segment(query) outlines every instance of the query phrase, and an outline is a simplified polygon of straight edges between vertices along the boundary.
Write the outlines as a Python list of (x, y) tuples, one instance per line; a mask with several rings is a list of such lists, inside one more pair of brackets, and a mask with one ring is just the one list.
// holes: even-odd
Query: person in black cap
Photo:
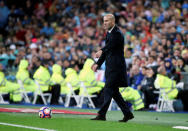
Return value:
[(43, 59), (41, 65), (36, 71), (34, 74), (33, 78), (39, 83), (41, 90), (45, 93), (51, 93), (52, 95), (51, 101), (50, 104), (57, 105), (59, 104), (58, 99), (59, 101), (60, 91), (60, 85), (58, 84), (52, 84), (52, 82), (50, 80), (51, 76), (50, 78), (50, 74), (48, 70), (49, 62), (47, 59)]
[(156, 67), (143, 67), (146, 71), (145, 77), (143, 81), (142, 80), (142, 84), (138, 86), (138, 90), (142, 91), (140, 92), (143, 93), (144, 97), (144, 102), (146, 110), (147, 109), (149, 109), (149, 105), (152, 104), (158, 103), (157, 102), (157, 96), (154, 92), (155, 89), (156, 91), (154, 84), (154, 83), (156, 76)]

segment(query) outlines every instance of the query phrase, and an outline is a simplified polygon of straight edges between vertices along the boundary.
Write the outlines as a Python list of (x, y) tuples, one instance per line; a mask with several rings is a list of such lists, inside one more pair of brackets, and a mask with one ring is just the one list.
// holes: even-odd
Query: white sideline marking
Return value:
[(28, 126), (19, 125), (15, 124), (5, 123), (0, 122), (0, 125), (4, 125), (18, 127), (25, 128), (37, 130), (50, 131), (56, 131), (51, 129), (40, 128)]
[(188, 127), (184, 126), (174, 126), (173, 128), (181, 129), (188, 130)]

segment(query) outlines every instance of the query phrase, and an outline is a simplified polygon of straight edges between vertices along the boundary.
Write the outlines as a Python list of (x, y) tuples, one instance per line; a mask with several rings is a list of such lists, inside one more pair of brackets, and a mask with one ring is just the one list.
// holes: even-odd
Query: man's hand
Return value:
[(137, 90), (141, 90), (142, 86), (141, 88), (141, 85), (138, 85), (137, 88)]
[(100, 50), (95, 54), (95, 58), (99, 58), (102, 54), (102, 50)]
[(96, 72), (98, 67), (98, 65), (97, 64), (93, 64), (91, 68), (94, 72)]

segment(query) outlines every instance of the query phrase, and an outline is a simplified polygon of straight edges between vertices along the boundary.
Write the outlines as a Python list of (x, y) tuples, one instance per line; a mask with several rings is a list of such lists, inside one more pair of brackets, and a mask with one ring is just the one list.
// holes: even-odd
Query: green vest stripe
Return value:
[(133, 105), (138, 106), (142, 104), (143, 104), (142, 100), (140, 103), (136, 104)]
[(24, 84), (26, 80), (30, 78), (25, 78), (23, 81)]
[(170, 89), (168, 92), (165, 93), (167, 94), (171, 93), (175, 88)]
[(74, 87), (78, 87), (80, 84), (80, 82), (76, 83), (75, 85), (71, 85)]
[(6, 83), (5, 79), (3, 79), (0, 84), (0, 86), (5, 86)]
[(92, 86), (96, 86), (97, 85), (97, 81), (95, 80), (94, 80), (90, 83)]
[(135, 100), (133, 101), (135, 102), (137, 102), (143, 99), (139, 98)]

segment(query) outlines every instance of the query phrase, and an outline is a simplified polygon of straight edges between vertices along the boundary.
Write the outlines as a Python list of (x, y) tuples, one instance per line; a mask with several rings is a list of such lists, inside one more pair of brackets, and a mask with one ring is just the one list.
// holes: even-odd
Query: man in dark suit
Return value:
[(108, 31), (106, 37), (105, 43), (106, 43), (105, 47), (100, 50), (96, 53), (96, 58), (99, 58), (97, 62), (92, 66), (92, 70), (95, 71), (101, 66), (104, 61), (106, 61), (106, 66), (105, 75), (106, 81), (104, 89), (104, 102), (96, 117), (91, 120), (106, 120), (106, 114), (112, 99), (113, 98), (121, 109), (124, 115), (123, 119), (119, 121), (122, 122), (126, 122), (129, 120), (134, 118), (134, 117), (129, 108), (127, 102), (125, 102), (121, 95), (119, 91), (119, 87), (127, 87), (127, 77), (126, 66), (124, 56), (124, 38), (122, 33), (119, 28), (115, 25), (115, 19), (114, 15), (110, 14), (108, 14), (103, 17), (104, 22), (104, 28)]

